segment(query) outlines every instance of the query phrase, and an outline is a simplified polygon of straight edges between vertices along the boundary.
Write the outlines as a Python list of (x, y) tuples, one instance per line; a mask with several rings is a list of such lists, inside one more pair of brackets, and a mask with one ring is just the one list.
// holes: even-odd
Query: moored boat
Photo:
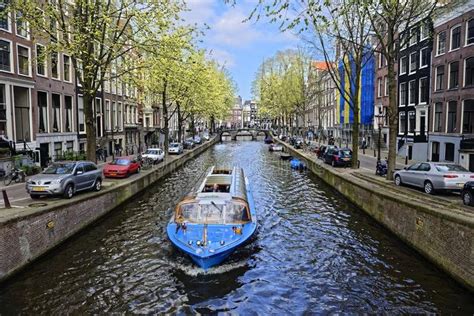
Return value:
[(264, 140), (265, 144), (272, 144), (274, 142), (272, 137), (271, 136), (267, 136)]
[(289, 160), (293, 158), (293, 156), (287, 153), (281, 153), (280, 155), (280, 159), (283, 160)]
[(269, 151), (283, 151), (283, 149), (282, 145), (276, 144), (270, 144), (269, 147)]
[(194, 262), (204, 269), (220, 264), (237, 248), (246, 242), (256, 231), (257, 223), (255, 208), (248, 179), (245, 177), (242, 169), (235, 167), (231, 169), (219, 169), (212, 167), (205, 177), (199, 187), (177, 205), (174, 213), (167, 227), (167, 234), (172, 243), (180, 250), (189, 255)]

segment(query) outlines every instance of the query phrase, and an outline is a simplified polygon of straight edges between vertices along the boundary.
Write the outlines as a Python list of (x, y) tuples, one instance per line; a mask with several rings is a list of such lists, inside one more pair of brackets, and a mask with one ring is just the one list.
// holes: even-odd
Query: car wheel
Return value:
[(36, 200), (40, 198), (40, 195), (30, 194), (31, 199), (32, 199)]
[(74, 193), (74, 188), (72, 184), (68, 184), (65, 189), (63, 194), (65, 198), (69, 199), (73, 197)]
[(424, 189), (425, 193), (430, 194), (434, 194), (435, 192), (433, 185), (430, 181), (425, 181), (424, 185)]
[[(97, 179), (94, 185), (94, 190), (96, 191), (100, 191), (101, 189), (101, 180), (99, 179)], [(127, 174), (128, 176), (128, 173)]]
[(463, 203), (468, 206), (474, 206), (474, 199), (472, 193), (471, 193), (468, 191), (463, 191), (462, 194)]
[(402, 181), (400, 176), (398, 175), (396, 175), (394, 180), (396, 185), (398, 186), (402, 185)]

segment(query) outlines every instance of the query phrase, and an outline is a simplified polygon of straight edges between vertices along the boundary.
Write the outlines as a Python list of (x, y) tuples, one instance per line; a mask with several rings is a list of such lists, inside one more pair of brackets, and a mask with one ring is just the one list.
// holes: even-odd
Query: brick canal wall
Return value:
[(286, 143), (281, 142), (286, 148), (289, 153), (306, 161), (309, 169), (320, 178), (330, 185), (413, 248), (472, 291), (474, 291), (474, 213), (467, 211), (463, 211), (457, 206), (445, 204), (433, 197), (416, 192), (417, 196), (404, 195), (395, 189), (364, 180), (340, 169), (335, 170), (312, 157), (294, 149)]
[(6, 220), (0, 222), (0, 282), (24, 267), (29, 263), (83, 229), (121, 204), (185, 163), (203, 152), (216, 143), (219, 139), (215, 138), (193, 150), (182, 155), (178, 158), (160, 165), (151, 172), (142, 172), (139, 177), (134, 177), (116, 185), (103, 188), (100, 192), (81, 194), (71, 200), (62, 200), (54, 205), (41, 208), (19, 210), (18, 216), (13, 216)]

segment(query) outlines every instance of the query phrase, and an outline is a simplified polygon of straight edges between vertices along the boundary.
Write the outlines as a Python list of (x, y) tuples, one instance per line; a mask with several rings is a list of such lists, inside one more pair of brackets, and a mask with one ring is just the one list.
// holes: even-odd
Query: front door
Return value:
[(469, 171), (474, 172), (474, 154), (470, 154), (469, 157)]
[(40, 146), (40, 164), (42, 168), (48, 167), (47, 166), (49, 162), (49, 143), (41, 143)]
[(412, 156), (413, 146), (408, 146), (408, 159), (411, 160), (412, 160)]

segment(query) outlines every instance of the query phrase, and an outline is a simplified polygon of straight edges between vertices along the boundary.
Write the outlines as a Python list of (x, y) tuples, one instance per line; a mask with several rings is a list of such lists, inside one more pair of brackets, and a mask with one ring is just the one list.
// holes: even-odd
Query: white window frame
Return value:
[[(62, 58), (61, 59), (63, 67), (62, 68), (62, 78), (64, 82), (72, 83), (73, 79), (72, 68), (72, 60), (71, 56), (70, 56), (66, 54), (62, 54)], [(64, 58), (67, 57), (69, 58), (69, 80), (66, 80), (64, 77), (64, 71), (65, 69)]]
[[(406, 74), (408, 70), (408, 65), (409, 67), (408, 63), (407, 56), (404, 56), (400, 57), (400, 62), (399, 60), (400, 66), (400, 72), (399, 76), (400, 75)], [(406, 66), (406, 68), (404, 72), (403, 70), (403, 60), (406, 60), (407, 61)]]
[[(77, 97), (77, 116), (78, 114), (77, 123), (77, 132), (80, 134), (86, 134), (87, 128), (86, 124), (85, 115), (84, 111), (85, 111), (84, 103), (83, 94), (78, 94)], [(79, 108), (79, 101), (82, 97), (82, 108), (84, 120), (84, 131), (81, 131), (80, 128), (79, 115), (80, 117)]]
[[(410, 29), (409, 35), (410, 33), (409, 43), (409, 47), (416, 45), (418, 42), (417, 36), (417, 32), (416, 32), (413, 34), (412, 32), (417, 30), (417, 27), (413, 27), (415, 28)], [(413, 43), (412, 41), (413, 37), (415, 39)]]
[(404, 104), (402, 104), (402, 100), (401, 93), (402, 91), (401, 86), (403, 85), (407, 86), (406, 87), (407, 90), (408, 88), (407, 82), (403, 82), (399, 84), (399, 90), (400, 94), (399, 103), (400, 108), (402, 106), (406, 106), (408, 102), (408, 98), (407, 96), (406, 103)]
[[(410, 91), (411, 91), (410, 87), (410, 83), (414, 83), (416, 86), (416, 80), (411, 80), (409, 81), (407, 86), (408, 90), (407, 93), (408, 91), (408, 105), (415, 105), (415, 100), (411, 100), (411, 99), (410, 95), (411, 97)], [(416, 94), (416, 90), (415, 88), (415, 92)], [(414, 99), (414, 96), (413, 97)]]
[(117, 104), (117, 111), (116, 113), (118, 130), (121, 131), (119, 132), (123, 131), (123, 120), (124, 122), (123, 115), (123, 102), (119, 101), (115, 104)]
[(382, 87), (383, 83), (382, 82), (382, 78), (380, 77), (378, 78), (377, 79), (377, 96), (378, 98), (382, 97)]
[(417, 55), (417, 51), (410, 53), (408, 63), (408, 70), (409, 74), (415, 74), (417, 69), (415, 65), (415, 70), (411, 69), (412, 62), (412, 56), (415, 55), (415, 57), (413, 59), (415, 60), (415, 64), (417, 60), (416, 53)]
[[(50, 99), (49, 101), (50, 94), (48, 91), (39, 89), (41, 90), (36, 90), (36, 94), (39, 92), (46, 93), (46, 131), (39, 134), (46, 134), (50, 133), (51, 128), (50, 127), (50, 110), (49, 112), (50, 106)], [(38, 114), (38, 131), (39, 129), (39, 112)], [(38, 104), (38, 96), (36, 95), (36, 101)], [(37, 108), (39, 107), (37, 106), (36, 106)]]
[(406, 114), (407, 127), (406, 134), (408, 134), (412, 135), (414, 133), (409, 130), (411, 130), (410, 119), (410, 113), (414, 113), (413, 114), (415, 117), (415, 125), (413, 129), (413, 131), (417, 132), (416, 131), (416, 122), (417, 120), (416, 111), (414, 110), (410, 111), (409, 110)]
[[(16, 50), (17, 74), (20, 76), (28, 77), (32, 77), (32, 74), (31, 49), (30, 47), (16, 43)], [(22, 74), (19, 71), (19, 52), (18, 48), (20, 47), (25, 48), (28, 50), (28, 75)]]
[[(420, 26), (419, 31), (420, 29), (420, 42), (428, 38), (429, 36), (429, 29), (427, 24), (425, 23), (421, 23)], [(425, 30), (426, 32), (425, 37), (423, 37), (423, 31), (421, 30)]]
[(418, 69), (422, 69), (428, 67), (430, 65), (430, 61), (425, 65), (424, 66), (422, 65), (423, 53), (424, 50), (429, 50), (429, 47), (422, 47), (424, 48), (420, 49), (420, 54), (419, 65)]
[[(449, 52), (455, 51), (460, 49), (462, 47), (462, 43), (460, 43), (459, 47), (454, 49), (452, 48), (453, 40), (453, 30), (459, 27), (460, 29), (460, 33), (462, 33), (462, 26), (461, 24), (457, 24), (453, 26), (452, 26), (450, 30), (450, 35), (449, 48)], [(460, 41), (462, 40), (462, 36), (460, 36)]]
[[(57, 70), (58, 76), (59, 77), (54, 77), (53, 74), (52, 69), (53, 63), (51, 62), (51, 77), (52, 79), (57, 81), (61, 81), (61, 73), (62, 69), (61, 64), (62, 64), (61, 60), (62, 55), (58, 52), (55, 52), (56, 53), (58, 58), (57, 59), (57, 64), (58, 72)], [(51, 61), (52, 61), (52, 54), (50, 54)], [(53, 53), (55, 53), (54, 52), (50, 52)]]
[(11, 12), (8, 12), (7, 19), (7, 23), (8, 29), (0, 28), (0, 30), (11, 34), (12, 32), (12, 27), (13, 29), (12, 23)]
[[(402, 127), (401, 122), (402, 122), (401, 119), (402, 113), (404, 117), (405, 115), (405, 121), (406, 121), (408, 116), (406, 112), (404, 111), (406, 110), (399, 112), (399, 124), (398, 133), (401, 134), (406, 134), (408, 132), (408, 128), (409, 127), (405, 127), (405, 131), (402, 132), (401, 125)], [(408, 124), (406, 125), (408, 126)]]
[[(436, 93), (436, 91), (440, 91), (444, 90), (444, 87), (442, 87), (439, 89), (437, 89), (438, 73), (438, 68), (442, 66), (444, 66), (444, 73), (443, 75), (444, 79), (446, 79), (446, 65), (438, 65), (434, 67), (435, 71), (434, 70), (435, 75), (434, 79), (435, 81), (433, 89)], [(447, 80), (443, 80), (445, 81)]]
[(27, 34), (28, 35), (24, 36), (18, 33), (17, 20), (17, 13), (19, 12), (15, 12), (15, 33), (17, 37), (23, 38), (29, 40), (30, 40), (30, 28), (28, 20), (26, 23), (26, 32)]
[[(65, 99), (66, 96), (71, 97), (71, 113), (72, 111), (71, 118), (71, 123), (70, 121), (71, 128), (71, 132), (68, 132), (69, 133), (74, 133), (76, 132), (75, 127), (75, 99), (74, 95), (69, 94), (65, 94), (63, 95), (62, 96), (62, 100), (64, 107), (65, 120), (64, 123), (65, 124), (67, 115), (67, 111)], [(64, 132), (67, 132), (66, 130), (66, 127), (64, 125)]]
[(14, 68), (13, 51), (13, 42), (10, 40), (4, 38), (0, 38), (0, 40), (4, 41), (9, 43), (10, 47), (10, 71), (2, 70), (0, 68), (0, 72), (7, 73), (14, 73)]
[(388, 96), (389, 94), (388, 76), (384, 76), (384, 96)]
[[(446, 33), (447, 31), (445, 30), (440, 32), (439, 32), (436, 37), (436, 56), (440, 56), (445, 54), (446, 52), (446, 46), (447, 38)], [(440, 35), (442, 34), (443, 32), (445, 35), (444, 52), (440, 53), (439, 52)]]
[(38, 46), (44, 47), (43, 48), (46, 53), (46, 46), (39, 43), (36, 43), (35, 46), (36, 64), (35, 62), (36, 68), (36, 75), (40, 77), (48, 78), (48, 66), (49, 66), (48, 62), (48, 58), (47, 54), (44, 55), (44, 66), (45, 74), (40, 74), (38, 71)]
[(453, 60), (449, 63), (448, 64), (448, 74), (447, 79), (446, 90), (452, 90), (460, 88), (460, 85), (458, 81), (458, 87), (450, 87), (450, 82), (451, 70), (451, 66), (454, 62), (458, 62), (458, 77), (459, 75), (459, 70), (460, 72), (459, 66), (460, 64), (458, 60)]
[(468, 44), (468, 25), (470, 21), (473, 21), (474, 23), (474, 17), (471, 18), (465, 22), (465, 43), (464, 47), (474, 45), (474, 40), (473, 43)]
[[(428, 100), (425, 102), (421, 102), (421, 80), (426, 79), (427, 83), (428, 84), (429, 84), (428, 79), (428, 77), (421, 77), (420, 79), (419, 77), (418, 84), (419, 82), (418, 91), (419, 95), (418, 96), (418, 103), (419, 105), (423, 105), (427, 104)], [(428, 98), (429, 100), (429, 97)]]
[(105, 126), (105, 119), (107, 122), (107, 128), (103, 127), (106, 132), (110, 132), (111, 130), (111, 102), (109, 99), (105, 99), (104, 102), (104, 114), (105, 118), (104, 123)]

